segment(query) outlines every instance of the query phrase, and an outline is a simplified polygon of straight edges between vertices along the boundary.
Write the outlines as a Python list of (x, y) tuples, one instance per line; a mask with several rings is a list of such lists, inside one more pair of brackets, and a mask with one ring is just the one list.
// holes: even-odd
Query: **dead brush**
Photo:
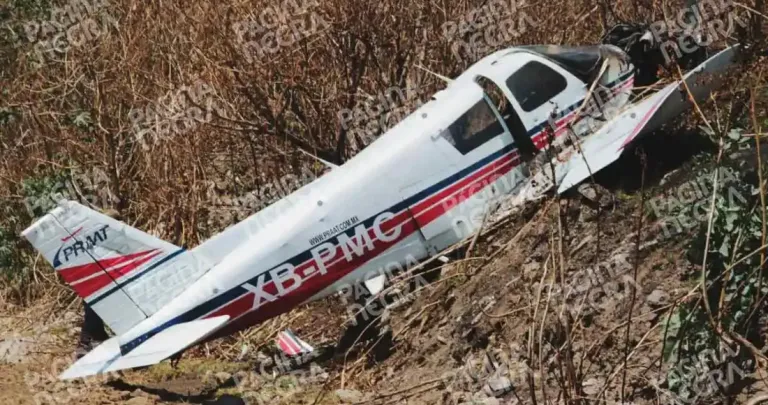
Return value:
[[(18, 233), (32, 221), (17, 202), (24, 197), (20, 191), (23, 180), (49, 174), (63, 167), (99, 167), (109, 175), (106, 187), (114, 198), (98, 209), (115, 209), (132, 225), (153, 231), (160, 237), (190, 248), (237, 219), (216, 220), (215, 195), (236, 196), (268, 187), (273, 180), (307, 166), (319, 173), (316, 161), (300, 151), (340, 164), (356, 151), (351, 144), (363, 142), (340, 124), (339, 110), (359, 108), (366, 101), (390, 86), (436, 89), (442, 85), (415, 65), (451, 77), (473, 62), (457, 60), (443, 31), (443, 23), (460, 20), (485, 1), (394, 2), (322, 1), (314, 8), (331, 26), (271, 57), (249, 62), (231, 26), (275, 4), (263, 0), (205, 1), (182, 5), (156, 1), (123, 0), (110, 2), (110, 10), (121, 23), (104, 37), (55, 58), (37, 70), (30, 65), (31, 44), (24, 44), (9, 68), (0, 70), (0, 117), (13, 114), (15, 121), (0, 121), (0, 198), (9, 211), (0, 215), (0, 228), (9, 232), (13, 251), (30, 252), (18, 239)], [(564, 249), (571, 227), (559, 204), (549, 202), (539, 211), (551, 221), (548, 255), (538, 288), (524, 312), (527, 331), (528, 390), (533, 403), (606, 401), (609, 384), (624, 400), (630, 360), (643, 341), (632, 345), (628, 335), (637, 322), (631, 304), (629, 316), (605, 336), (618, 335), (625, 326), (621, 360), (597, 358), (610, 364), (610, 376), (595, 399), (585, 394), (582, 386), (589, 375), (587, 353), (578, 351), (583, 337), (579, 313), (574, 318), (566, 301), (552, 295), (554, 285), (567, 289), (569, 256)], [(564, 2), (529, 2), (522, 6), (537, 22), (507, 45), (541, 43), (584, 44), (593, 42), (610, 25), (618, 21), (653, 21), (668, 17), (683, 1), (596, 2), (583, 0)], [(179, 87), (199, 79), (211, 85), (219, 108), (211, 112), (212, 119), (183, 134), (148, 139), (146, 148), (136, 137), (129, 117), (131, 109), (147, 107)], [(36, 256), (24, 252), (13, 265), (28, 271), (25, 279), (0, 284), (0, 298), (6, 303), (27, 305), (38, 300), (57, 310), (77, 305), (72, 294)], [(210, 347), (210, 354), (236, 360), (244, 345), (258, 349), (294, 319), (283, 316)], [(485, 265), (511, 247), (529, 230), (527, 224), (503, 247), (485, 257), (469, 257), (446, 273), (446, 284), (482, 272)], [(763, 73), (748, 87), (754, 90), (748, 109), (758, 151), (765, 125), (761, 120), (765, 109)], [(415, 312), (396, 334), (405, 338), (421, 334), (438, 306), (428, 304), (444, 298), (435, 293), (420, 311)], [(341, 386), (363, 373), (362, 361), (358, 358), (341, 372)], [(761, 34), (766, 20), (753, 15), (752, 41)], [(714, 325), (720, 325), (726, 305), (709, 312)], [(765, 13), (762, 0), (753, 0), (742, 5)], [(730, 117), (718, 116), (725, 123), (739, 116), (739, 103), (729, 110)], [(766, 295), (757, 294), (751, 312), (757, 313)], [(440, 385), (430, 380), (410, 388), (414, 391)], [(18, 29), (28, 16), (19, 15), (11, 23)], [(765, 205), (764, 179), (759, 179), (761, 204)], [(721, 334), (739, 342), (739, 337), (724, 329)], [(595, 263), (601, 255), (599, 229)], [(638, 239), (643, 228), (642, 218), (638, 216)], [(763, 217), (761, 237), (765, 246), (765, 221)], [(756, 254), (765, 262), (764, 245)], [(622, 384), (611, 382), (621, 372)]]
[[(12, 68), (0, 72), (4, 93), (0, 108), (18, 118), (4, 125), (1, 136), (0, 195), (12, 199), (20, 182), (62, 167), (99, 168), (109, 175), (106, 187), (114, 198), (95, 208), (114, 209), (133, 226), (157, 231), (158, 236), (180, 245), (193, 246), (229, 224), (217, 220), (212, 195), (236, 196), (267, 187), (272, 180), (305, 167), (315, 167), (317, 163), (299, 150), (339, 164), (353, 152), (350, 134), (340, 125), (338, 112), (359, 107), (370, 97), (391, 86), (438, 89), (438, 80), (413, 66), (419, 65), (451, 77), (472, 61), (457, 61), (442, 27), (446, 21), (459, 21), (483, 2), (442, 2), (435, 7), (425, 2), (397, 4), (388, 1), (369, 4), (340, 0), (320, 2), (311, 9), (330, 23), (328, 28), (269, 58), (248, 61), (232, 27), (275, 4), (262, 1), (238, 1), (227, 3), (203, 3), (182, 7), (169, 3), (126, 0), (111, 3), (107, 12), (120, 22), (96, 39), (63, 55), (54, 54), (40, 67), (31, 65), (33, 44), (21, 41)], [(209, 84), (218, 107), (211, 112), (212, 119), (184, 133), (138, 139), (130, 111), (156, 105), (167, 94), (198, 80)], [(514, 43), (582, 41), (578, 38), (548, 38), (549, 26), (585, 18), (594, 7), (586, 2), (557, 4), (556, 12), (543, 13), (541, 4), (523, 4), (520, 9), (541, 18), (514, 39)], [(23, 24), (41, 17), (19, 13), (12, 13), (7, 26), (23, 33)], [(583, 39), (598, 32), (578, 31)]]

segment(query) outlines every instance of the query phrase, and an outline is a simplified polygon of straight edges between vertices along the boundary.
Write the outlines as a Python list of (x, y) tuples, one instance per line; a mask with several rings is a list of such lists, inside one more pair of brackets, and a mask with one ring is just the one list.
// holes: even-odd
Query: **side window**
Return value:
[(442, 136), (450, 142), (460, 152), (465, 155), (491, 139), (503, 133), (504, 131), (502, 126), (484, 99), (478, 102), (465, 113), (455, 121), (443, 132)]
[(531, 61), (523, 66), (506, 80), (506, 84), (525, 112), (529, 112), (534, 110), (545, 103), (549, 100), (563, 91), (567, 86), (567, 82), (565, 78), (554, 70), (539, 62)]

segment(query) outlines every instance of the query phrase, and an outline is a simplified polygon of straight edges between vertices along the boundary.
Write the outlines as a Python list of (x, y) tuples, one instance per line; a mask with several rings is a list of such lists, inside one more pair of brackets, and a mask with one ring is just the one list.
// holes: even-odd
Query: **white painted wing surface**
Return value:
[(58, 377), (63, 380), (78, 378), (118, 370), (146, 366), (158, 363), (191, 346), (205, 338), (217, 330), (229, 320), (228, 314), (214, 318), (197, 320), (171, 326), (144, 342), (135, 349), (125, 355), (121, 355), (119, 337), (114, 337), (106, 341), (78, 361)]
[[(565, 175), (559, 183), (558, 193), (562, 193), (581, 182), (618, 159), (628, 145), (642, 135), (657, 129), (670, 120), (678, 116), (693, 105), (687, 100), (687, 93), (681, 81), (676, 81), (630, 108), (612, 120), (595, 133), (589, 136), (581, 145), (582, 154), (576, 152), (564, 166)], [(722, 71), (732, 63), (739, 45), (734, 45), (713, 56), (686, 74), (684, 80), (697, 102), (702, 102), (720, 82), (714, 78), (703, 83), (696, 83), (703, 73), (714, 73)]]

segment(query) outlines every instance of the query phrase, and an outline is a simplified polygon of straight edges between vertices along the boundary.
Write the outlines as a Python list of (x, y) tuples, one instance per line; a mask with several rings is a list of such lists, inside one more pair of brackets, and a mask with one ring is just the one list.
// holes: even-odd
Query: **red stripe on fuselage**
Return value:
[[(396, 214), (395, 217), (382, 223), (382, 231), (386, 233), (398, 226), (403, 227), (397, 240), (390, 242), (374, 243), (375, 248), (364, 255), (347, 261), (337, 257), (341, 249), (337, 244), (334, 256), (338, 260), (326, 266), (329, 271), (325, 274), (320, 274), (313, 259), (301, 263), (293, 270), (303, 276), (302, 286), (275, 301), (265, 303), (255, 310), (251, 312), (255, 295), (249, 292), (203, 317), (208, 318), (225, 314), (230, 315), (232, 319), (229, 324), (208, 339), (213, 339), (227, 335), (288, 311), (377, 256), (443, 215), (450, 209), (472, 197), (499, 178), (518, 166), (520, 162), (519, 153), (515, 150), (500, 157), (477, 171), (437, 192), (411, 207), (415, 219), (410, 217), (406, 210)], [(575, 118), (575, 110), (556, 121), (556, 137), (564, 133), (569, 122)], [(531, 138), (539, 149), (548, 143), (546, 128)], [(276, 285), (272, 282), (264, 286), (264, 291), (274, 295), (278, 292)], [(445, 204), (445, 200), (458, 195), (454, 204)], [(632, 78), (619, 87), (619, 91), (632, 83)], [(368, 229), (371, 239), (376, 242), (372, 229)]]
[(418, 225), (423, 228), (447, 212), (460, 204), (476, 195), (483, 189), (487, 187), (499, 178), (518, 166), (520, 160), (517, 151), (513, 151), (511, 154), (506, 154), (468, 177), (467, 182), (463, 181), (458, 182), (418, 204), (413, 207), (413, 211)]
[[(555, 134), (554, 138), (558, 138), (565, 133), (568, 126), (572, 121), (579, 121), (574, 113), (582, 107), (580, 105), (578, 108), (570, 112), (558, 120), (555, 124)], [(548, 126), (531, 137), (532, 140), (537, 149), (541, 150), (549, 144), (549, 137), (545, 135), (550, 126)], [(611, 98), (606, 103), (613, 99), (619, 93), (627, 88), (632, 86), (634, 82), (634, 77), (632, 76), (624, 82), (611, 90)]]
[[(272, 302), (264, 302), (255, 311), (250, 307), (216, 334), (211, 339), (227, 335), (288, 311), (306, 300), (374, 258), (414, 233), (418, 228), (414, 220), (404, 211), (391, 219), (382, 223), (381, 228), (382, 232), (387, 233), (400, 224), (400, 234), (397, 239), (389, 242), (376, 241), (373, 229), (368, 229), (369, 236), (375, 241), (373, 250), (368, 250), (364, 256), (353, 257), (349, 261), (345, 260), (341, 248), (337, 247), (336, 254), (342, 254), (341, 259), (326, 265), (327, 271), (324, 275), (315, 269), (313, 275), (303, 280), (302, 284), (294, 290)], [(238, 313), (233, 304), (243, 299), (239, 298), (210, 314), (203, 316), (209, 318), (221, 313), (234, 314)], [(271, 294), (276, 292), (276, 286), (273, 281), (264, 286), (264, 291)], [(308, 266), (307, 262), (297, 266), (297, 271), (313, 265), (311, 259)], [(247, 293), (248, 300), (253, 304), (254, 293)], [(293, 285), (283, 285), (284, 288), (291, 288)]]
[[(372, 228), (366, 230), (373, 243), (374, 249), (367, 251), (365, 255), (346, 260), (340, 245), (335, 246), (334, 262), (326, 265), (328, 271), (324, 274), (319, 273), (313, 258), (296, 266), (295, 270), (303, 279), (301, 286), (275, 301), (264, 303), (252, 312), (255, 294), (249, 292), (203, 317), (208, 318), (226, 314), (231, 316), (232, 321), (210, 339), (227, 335), (288, 311), (366, 263), (413, 234), (421, 227), (425, 226), (441, 216), (461, 202), (473, 196), (496, 180), (516, 167), (519, 163), (519, 158), (515, 150), (498, 158), (469, 176), (462, 179), (425, 199), (412, 207), (415, 216), (420, 217), (419, 224), (409, 215), (407, 210), (396, 213), (394, 217), (381, 223), (381, 233), (388, 234), (400, 226), (400, 234), (396, 240), (388, 242), (378, 241)], [(275, 282), (271, 282), (263, 287), (263, 291), (276, 296), (277, 288)], [(457, 194), (461, 194), (459, 203), (448, 205), (441, 202)], [(483, 184), (483, 187), (472, 187), (476, 184)], [(293, 285), (284, 285), (285, 289)]]
[(213, 312), (205, 316), (205, 318), (211, 318), (223, 315), (229, 315), (231, 320), (252, 309), (254, 298), (255, 297), (253, 293), (248, 293), (239, 297)]

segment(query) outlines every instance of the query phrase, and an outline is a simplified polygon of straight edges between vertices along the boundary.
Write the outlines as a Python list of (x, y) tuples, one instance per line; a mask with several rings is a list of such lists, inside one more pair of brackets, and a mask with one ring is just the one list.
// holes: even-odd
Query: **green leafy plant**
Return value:
[(19, 116), (18, 112), (13, 109), (2, 107), (0, 110), (0, 126), (5, 125), (11, 124), (20, 117)]
[[(710, 320), (710, 316), (707, 312), (707, 304), (711, 311), (712, 320), (723, 331), (731, 332), (757, 341), (760, 299), (768, 293), (768, 279), (764, 280), (766, 272), (760, 267), (760, 254), (749, 255), (761, 246), (762, 230), (761, 205), (742, 197), (752, 195), (752, 187), (742, 182), (722, 186), (716, 196), (714, 216), (703, 277), (707, 292), (706, 296), (681, 304), (670, 316), (665, 331), (664, 360), (671, 367), (666, 377), (670, 391), (685, 399), (708, 395), (725, 386), (713, 386), (701, 383), (714, 372), (721, 372), (730, 365), (742, 370), (750, 368), (750, 358), (742, 352), (726, 346)], [(688, 257), (691, 262), (699, 265), (703, 263), (707, 236), (708, 223), (704, 223), (688, 249)], [(700, 354), (707, 352), (719, 354), (708, 358)], [(726, 357), (721, 355), (726, 348), (730, 354)], [(700, 272), (695, 275), (702, 282)]]
[(81, 130), (88, 131), (93, 129), (93, 123), (89, 112), (83, 111), (78, 111), (70, 114), (68, 117), (70, 124), (77, 128)]
[(69, 178), (69, 173), (63, 171), (48, 176), (25, 179), (22, 183), (22, 191), (27, 208), (32, 217), (38, 217), (43, 215), (50, 210), (55, 207), (57, 198), (66, 194), (66, 185)]
[(43, 17), (48, 16), (52, 7), (52, 2), (49, 0), (11, 0), (6, 8), (16, 14), (19, 14), (23, 17), (29, 18), (38, 17)]
[(30, 259), (31, 250), (25, 248), (26, 244), (20, 236), (21, 231), (32, 223), (35, 218), (41, 216), (54, 207), (56, 198), (66, 192), (66, 183), (69, 176), (69, 171), (59, 171), (46, 176), (27, 178), (21, 184), (20, 192), (24, 200), (5, 201), (0, 207), (0, 277), (1, 285), (11, 291), (11, 297), (18, 302), (23, 302), (31, 297), (36, 289), (27, 288), (33, 283), (34, 277)]

